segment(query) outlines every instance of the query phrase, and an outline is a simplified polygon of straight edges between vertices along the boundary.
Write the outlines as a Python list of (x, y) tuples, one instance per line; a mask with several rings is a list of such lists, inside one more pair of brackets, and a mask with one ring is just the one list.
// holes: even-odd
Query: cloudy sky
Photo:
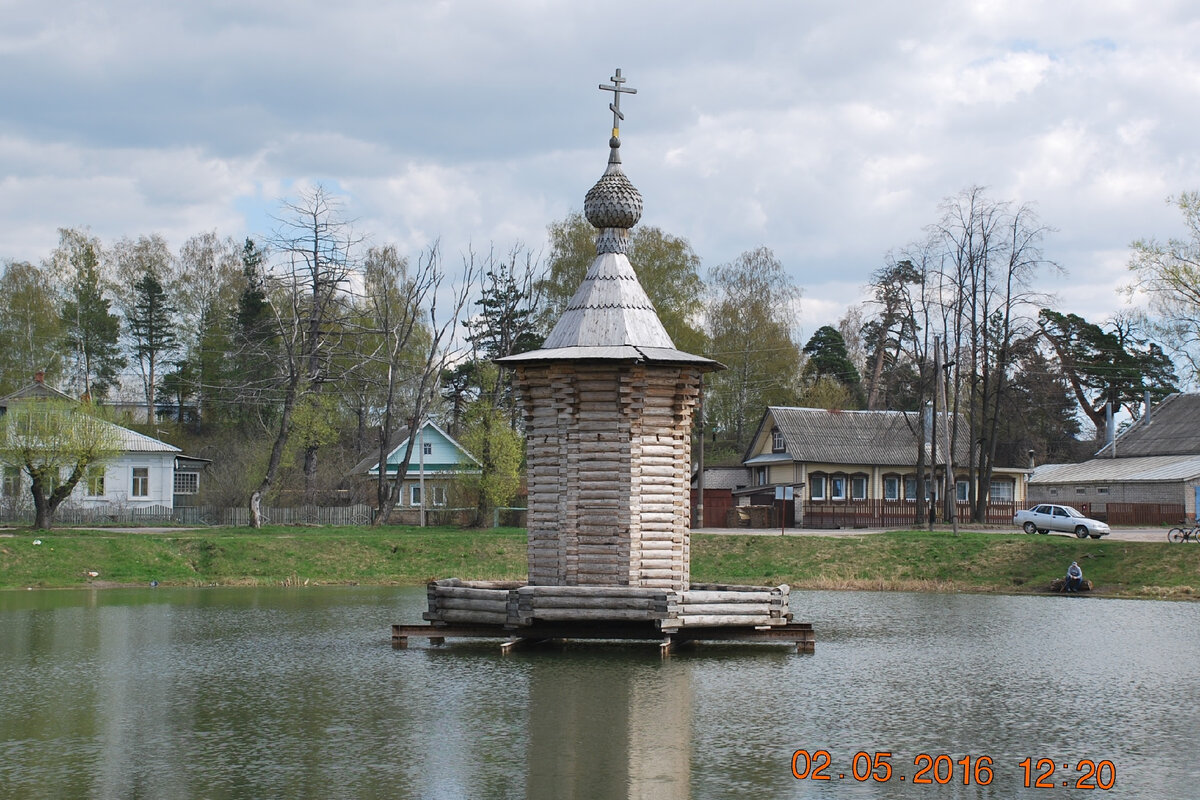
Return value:
[(994, 199), (1031, 204), (1053, 232), (1043, 249), (1067, 274), (1046, 282), (1063, 308), (1099, 319), (1122, 308), (1129, 242), (1138, 237), (1180, 235), (1182, 225), (1167, 196), (1200, 187), (1200, 10), (1191, 2), (1088, 0), (977, 2), (554, 2), (550, 0), (341, 2), (92, 0), (0, 1), (0, 259), (40, 260), (56, 245), (58, 227), (88, 227), (105, 242), (159, 232), (176, 248), (190, 235), (211, 230), (238, 238), (268, 234), (281, 199), (318, 180), (343, 197), (359, 231), (411, 254), (438, 238), (448, 257), (472, 247), (543, 246), (546, 224), (582, 207), (582, 196), (604, 169), (611, 116), (601, 84), (620, 66), (638, 95), (622, 99), (624, 169), (646, 199), (643, 221), (688, 239), (708, 268), (761, 245), (771, 247), (804, 291), (801, 336), (842, 315), (887, 253), (921, 237), (943, 199), (978, 184)]

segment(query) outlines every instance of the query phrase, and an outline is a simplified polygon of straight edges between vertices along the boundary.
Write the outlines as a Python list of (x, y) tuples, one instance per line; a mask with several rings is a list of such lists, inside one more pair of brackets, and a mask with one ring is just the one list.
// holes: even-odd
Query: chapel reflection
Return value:
[[(649, 798), (671, 800), (690, 797), (690, 772), (692, 684), (689, 670), (682, 664), (660, 661), (644, 646), (626, 651), (588, 653), (564, 652), (552, 657), (539, 657), (532, 671), (529, 692), (529, 737), (526, 777), (526, 796), (531, 799), (610, 798)], [(611, 669), (611, 659), (656, 659), (634, 669)]]

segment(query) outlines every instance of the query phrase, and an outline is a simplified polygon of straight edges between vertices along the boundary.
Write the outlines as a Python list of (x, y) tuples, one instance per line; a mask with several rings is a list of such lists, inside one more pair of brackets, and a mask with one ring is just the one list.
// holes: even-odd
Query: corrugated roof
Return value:
[[(181, 449), (152, 437), (107, 421), (101, 420), (102, 423), (111, 427), (117, 432), (117, 438), (120, 449), (125, 452), (140, 452), (144, 453), (159, 452), (182, 453)], [(67, 401), (73, 404), (79, 404), (76, 399), (42, 383), (34, 383), (0, 399), (3, 408), (15, 403), (31, 403), (44, 400)]]
[(1079, 464), (1048, 464), (1036, 467), (1031, 478), (1031, 484), (1157, 481), (1166, 482), (1189, 480), (1200, 477), (1200, 455), (1185, 456), (1153, 456), (1122, 458), (1095, 458)]
[(1151, 410), (1149, 425), (1143, 421), (1131, 426), (1116, 439), (1117, 458), (1148, 456), (1189, 455), (1200, 454), (1200, 393), (1176, 393), (1169, 396)]
[(151, 437), (117, 425), (112, 425), (118, 432), (121, 449), (128, 452), (172, 452), (177, 453), (182, 452), (180, 448)]
[[(847, 463), (910, 466), (915, 464), (920, 421), (918, 412), (890, 411), (855, 411), (794, 407), (770, 407), (762, 425), (768, 425), (771, 419), (783, 434), (786, 454), (794, 461)], [(960, 435), (955, 460), (963, 464), (967, 457), (964, 428), (960, 426)], [(946, 452), (946, 440), (939, 426), (939, 452)]]

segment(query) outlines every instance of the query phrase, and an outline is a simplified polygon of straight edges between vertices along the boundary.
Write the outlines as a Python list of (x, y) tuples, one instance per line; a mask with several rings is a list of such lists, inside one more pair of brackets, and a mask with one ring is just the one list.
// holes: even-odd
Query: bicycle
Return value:
[(1169, 541), (1174, 543), (1183, 542), (1195, 542), (1200, 543), (1200, 526), (1195, 526), (1188, 528), (1172, 528), (1168, 533), (1167, 537)]

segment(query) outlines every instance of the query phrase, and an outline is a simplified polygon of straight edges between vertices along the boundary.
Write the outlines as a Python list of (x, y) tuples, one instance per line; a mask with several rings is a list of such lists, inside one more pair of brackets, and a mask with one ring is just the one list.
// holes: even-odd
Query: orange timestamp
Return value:
[[(845, 764), (838, 764), (827, 749), (812, 750), (798, 749), (791, 756), (791, 773), (796, 780), (826, 781), (852, 779), (859, 782), (873, 781), (878, 782), (898, 781), (921, 785), (960, 783), (966, 785), (987, 786), (995, 779), (994, 759), (986, 755), (954, 757), (948, 754), (919, 753), (913, 759), (913, 773), (899, 772), (892, 766), (893, 753), (888, 751), (859, 751)], [(1062, 762), (1066, 780), (1055, 779), (1055, 760), (1046, 758), (1035, 759), (1028, 757), (1015, 766), (1023, 770), (1023, 787), (1028, 788), (1059, 788), (1071, 786), (1078, 789), (1112, 789), (1116, 783), (1116, 767), (1110, 760), (1079, 759), (1072, 774), (1069, 762)]]

